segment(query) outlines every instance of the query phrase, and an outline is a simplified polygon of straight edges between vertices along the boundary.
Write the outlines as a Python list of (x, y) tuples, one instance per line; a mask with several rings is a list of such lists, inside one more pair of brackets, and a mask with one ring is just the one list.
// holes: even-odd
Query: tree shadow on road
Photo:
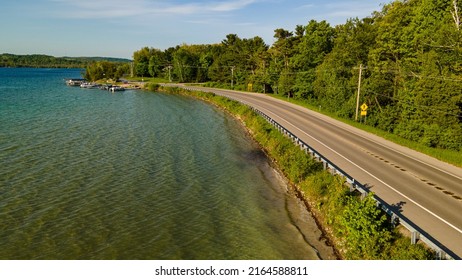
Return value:
[(405, 203), (407, 202), (401, 201), (400, 202), (393, 204), (390, 205), (390, 208), (392, 211), (402, 213), (403, 210), (402, 209), (403, 205), (407, 204)]

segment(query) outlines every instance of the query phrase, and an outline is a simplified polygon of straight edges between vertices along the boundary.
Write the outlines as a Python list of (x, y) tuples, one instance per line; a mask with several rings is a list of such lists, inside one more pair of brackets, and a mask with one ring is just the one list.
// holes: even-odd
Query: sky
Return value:
[(27, 54), (43, 54), (55, 56), (96, 56), (132, 58), (133, 52), (146, 46), (162, 50), (182, 44), (207, 44), (220, 43), (229, 34), (236, 34), (241, 38), (261, 37), (270, 46), (274, 41), (274, 30), (281, 27), (292, 32), (297, 25), (305, 25), (312, 19), (319, 21), (325, 20), (333, 26), (344, 23), (350, 18), (362, 18), (370, 16), (374, 11), (381, 11), (383, 4), (391, 2), (386, 0), (210, 0), (2, 0), (0, 7), (0, 53)]

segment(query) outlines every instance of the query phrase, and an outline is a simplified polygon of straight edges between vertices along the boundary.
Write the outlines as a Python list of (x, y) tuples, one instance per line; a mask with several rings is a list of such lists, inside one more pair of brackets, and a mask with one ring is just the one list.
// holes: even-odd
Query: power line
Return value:
[[(421, 108), (427, 110), (438, 112), (453, 116), (459, 117), (462, 115), (449, 112), (446, 108), (438, 108), (433, 105), (429, 106), (425, 105), (421, 105), (414, 103), (409, 102), (405, 100), (374, 92), (367, 90), (364, 93), (387, 98), (391, 100), (405, 104), (413, 108)], [(360, 65), (360, 67), (343, 68), (343, 67), (325, 69), (321, 72), (326, 72), (335, 73), (335, 71), (340, 70), (344, 71), (347, 70), (360, 70), (358, 81), (358, 95), (360, 94), (361, 88), (361, 79), (363, 70), (369, 70), (384, 71), (387, 73), (397, 73), (402, 74), (404, 72), (396, 69), (388, 68), (382, 68), (376, 67), (370, 68)], [(213, 67), (214, 68), (223, 68), (230, 69), (232, 77), (234, 76), (234, 71), (239, 68), (235, 66), (212, 66), (204, 67), (206, 66), (186, 65), (181, 65), (181, 67), (186, 68), (208, 69)], [(418, 75), (413, 73), (405, 75), (407, 76), (430, 79), (436, 79), (445, 81), (462, 82), (462, 79), (456, 79), (444, 77), (430, 76), (426, 76)], [(306, 73), (313, 73), (310, 71), (298, 71), (286, 72), (280, 71), (282, 72), (266, 72), (260, 74), (272, 76), (289, 75), (294, 75)], [(344, 86), (330, 86), (322, 88), (329, 89), (344, 89)], [(175, 67), (170, 64), (166, 64), (166, 69), (170, 71), (175, 68)], [(359, 98), (357, 98), (357, 108), (359, 104)], [(318, 69), (315, 69), (316, 72), (322, 71)], [(241, 69), (239, 71), (246, 71)], [(250, 70), (246, 70), (249, 72), (252, 72)]]
[[(390, 73), (391, 74), (399, 74), (407, 77), (411, 77), (421, 79), (429, 79), (446, 81), (453, 82), (462, 82), (462, 78), (455, 78), (443, 76), (432, 76), (422, 75), (417, 73), (404, 71), (392, 68), (388, 68), (374, 67), (371, 68), (367, 67), (363, 67), (362, 70), (369, 70), (369, 72), (377, 71), (378, 72), (382, 72), (382, 74)], [(360, 69), (357, 67), (344, 68), (342, 67), (338, 67), (334, 68), (322, 69), (314, 68), (313, 69), (315, 73), (323, 72), (328, 73), (334, 73), (341, 72), (350, 71), (353, 78), (353, 70)], [(229, 69), (234, 68), (243, 71), (251, 72), (256, 71), (241, 68), (236, 66), (230, 66), (226, 65), (222, 66), (208, 66), (186, 65), (181, 65), (182, 68), (211, 69), (209, 68), (224, 68)], [(314, 73), (311, 71), (304, 70), (296, 71), (292, 70), (290, 72), (282, 70), (278, 72), (267, 72), (264, 74), (271, 75), (295, 75), (299, 74)], [(159, 67), (167, 67), (172, 64), (167, 64), (165, 65), (159, 65)]]

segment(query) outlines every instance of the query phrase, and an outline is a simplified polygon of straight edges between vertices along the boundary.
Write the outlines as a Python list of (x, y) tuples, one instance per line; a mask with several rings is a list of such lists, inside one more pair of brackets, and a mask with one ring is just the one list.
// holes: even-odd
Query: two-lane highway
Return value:
[(391, 205), (398, 207), (406, 217), (461, 258), (462, 254), (462, 169), (440, 161), (345, 124), (308, 109), (261, 94), (188, 86), (189, 89), (211, 92), (237, 100), (249, 105), (263, 112), (278, 122), (300, 138), (358, 181), (369, 186), (374, 193)]

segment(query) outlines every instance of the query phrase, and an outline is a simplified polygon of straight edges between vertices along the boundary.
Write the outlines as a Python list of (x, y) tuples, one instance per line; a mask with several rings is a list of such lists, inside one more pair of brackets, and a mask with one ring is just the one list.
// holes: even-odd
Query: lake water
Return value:
[(0, 69), (0, 259), (317, 259), (318, 255), (309, 240), (311, 232), (304, 232), (307, 214), (304, 208), (269, 165), (264, 155), (246, 133), (237, 121), (214, 107), (191, 98), (139, 91), (111, 92), (67, 87), (62, 79), (80, 77), (80, 69)]

